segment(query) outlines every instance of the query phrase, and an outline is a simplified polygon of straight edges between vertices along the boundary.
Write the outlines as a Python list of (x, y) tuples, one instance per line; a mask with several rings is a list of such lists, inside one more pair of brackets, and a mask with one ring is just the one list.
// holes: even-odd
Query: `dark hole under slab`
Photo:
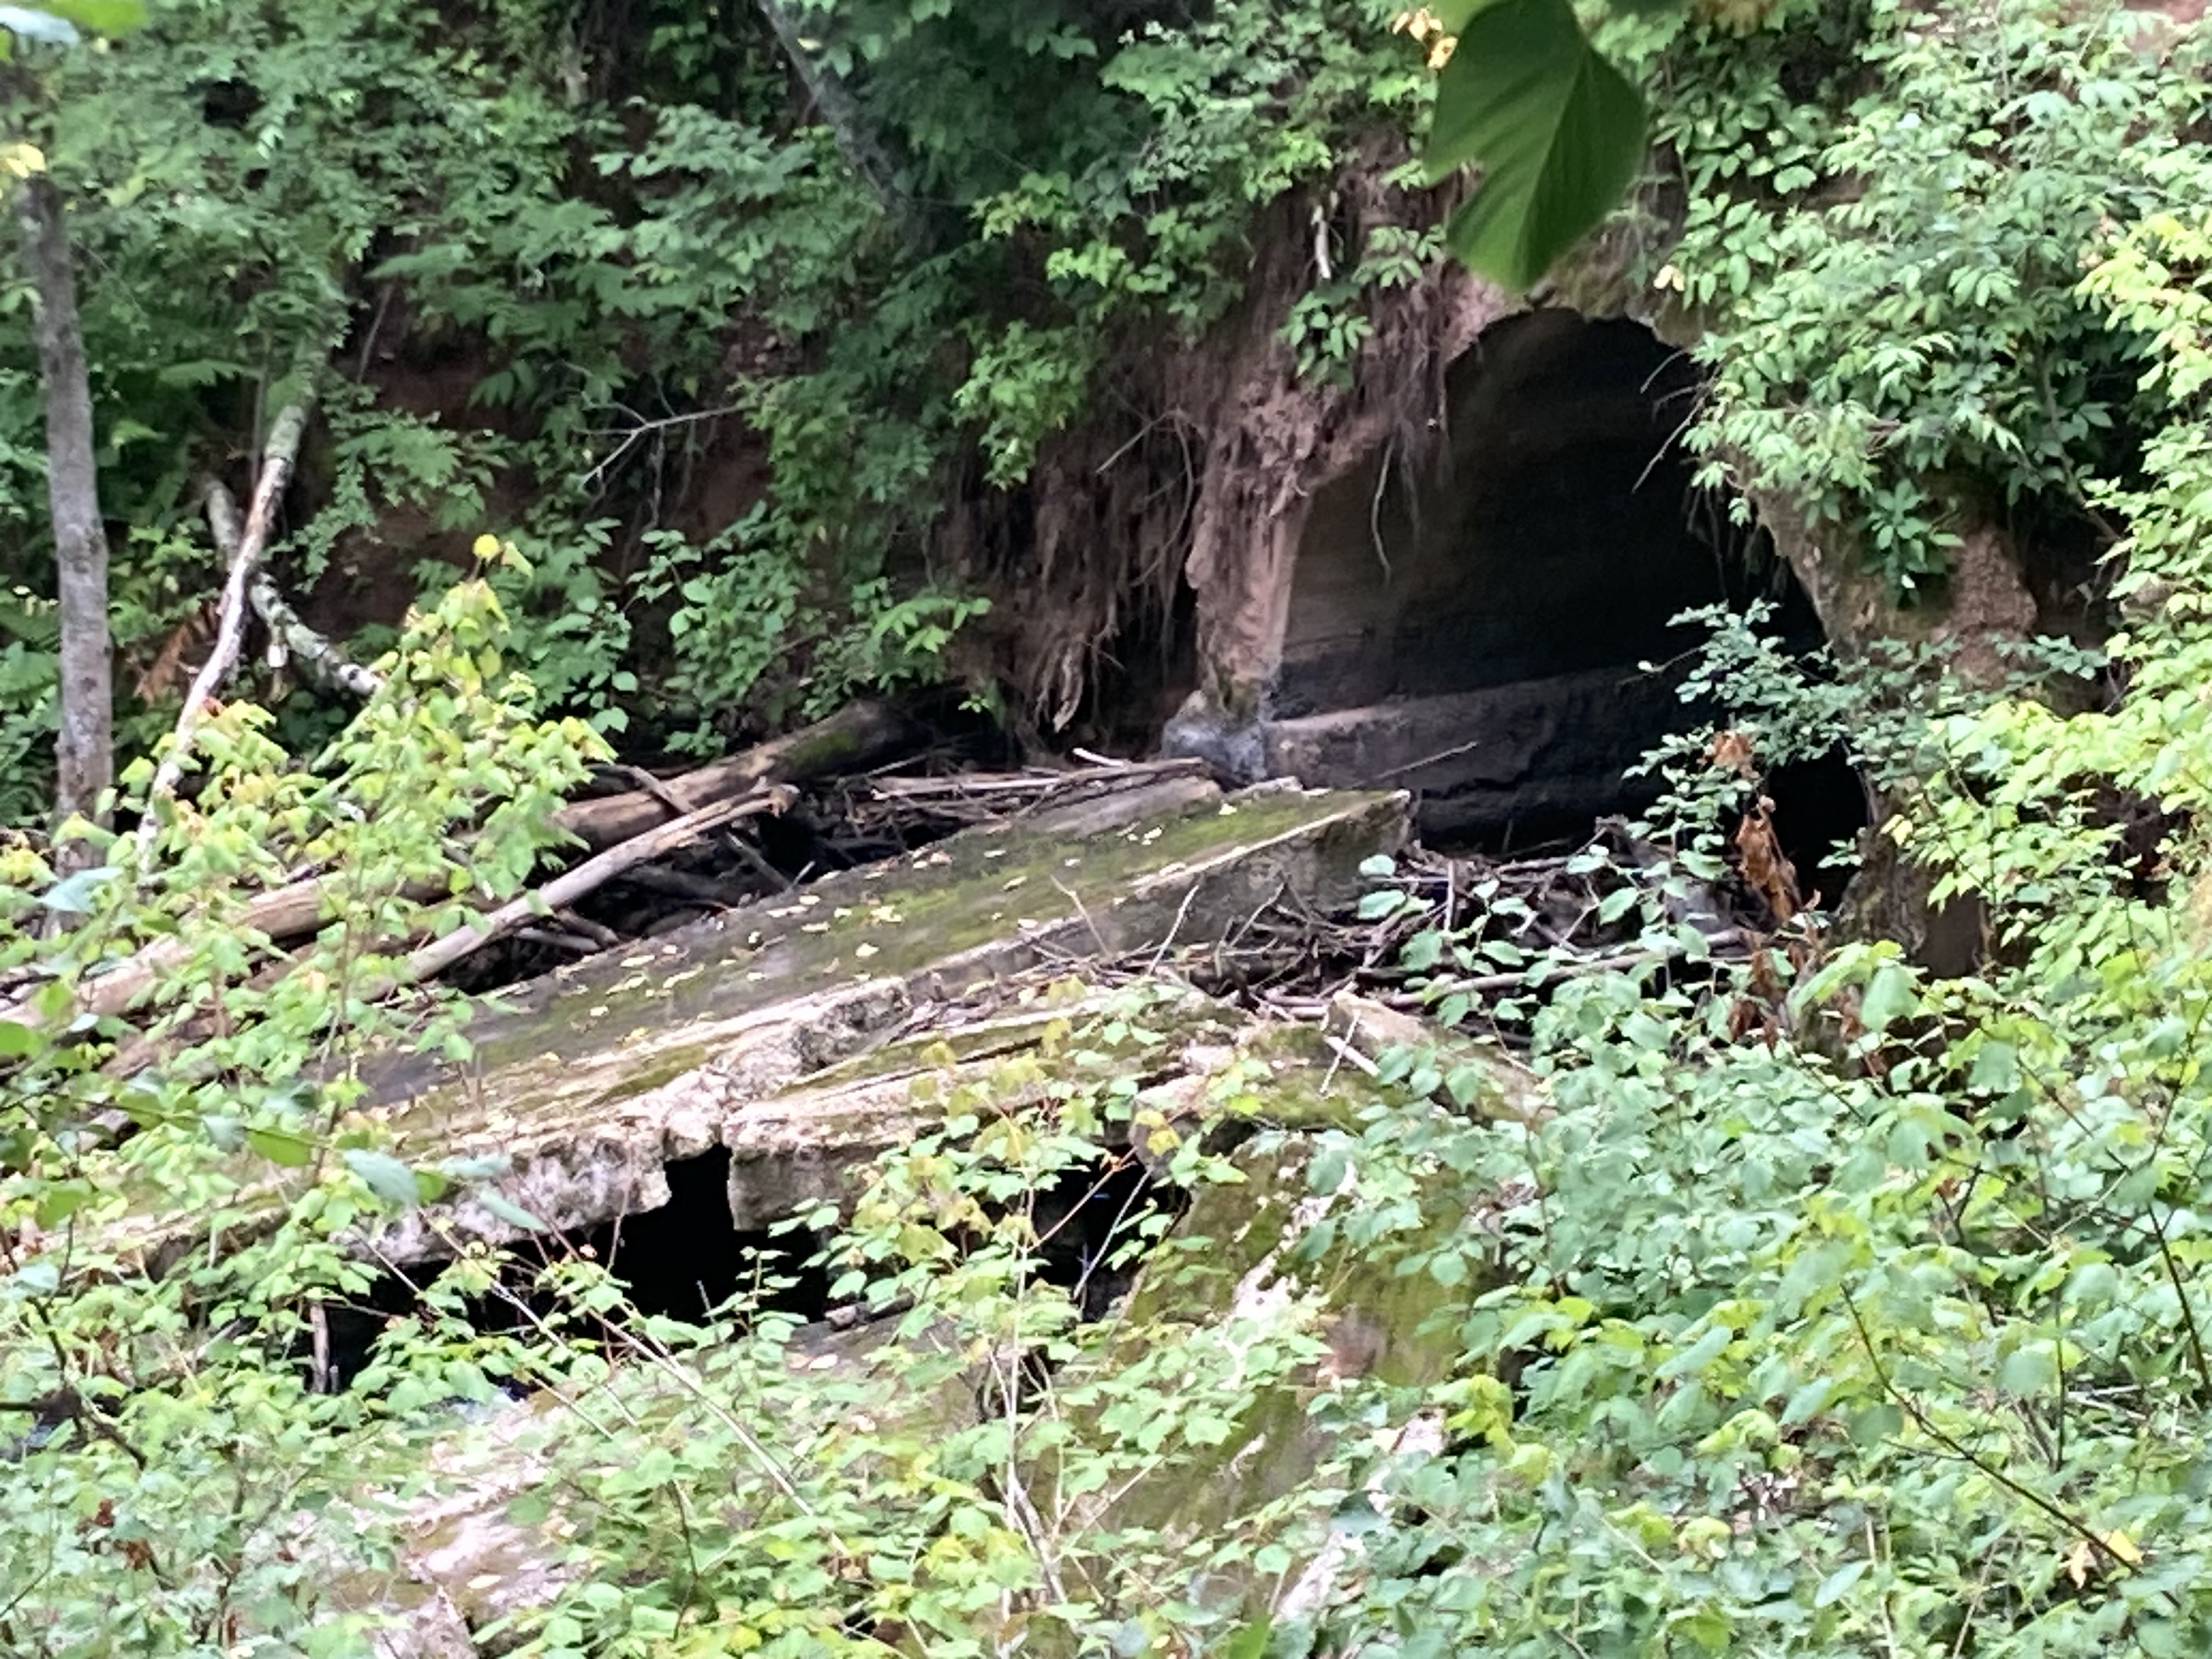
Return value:
[[(480, 1333), (527, 1336), (541, 1322), (568, 1336), (615, 1342), (628, 1318), (658, 1316), (703, 1323), (743, 1294), (750, 1308), (789, 1315), (804, 1323), (851, 1322), (860, 1310), (832, 1304), (830, 1272), (811, 1260), (819, 1243), (807, 1235), (734, 1228), (728, 1201), (729, 1152), (720, 1148), (665, 1165), (671, 1200), (658, 1208), (517, 1249), (499, 1292), (470, 1299), (469, 1324)], [(1130, 1290), (1138, 1264), (1124, 1249), (1148, 1214), (1180, 1214), (1188, 1197), (1180, 1188), (1151, 1176), (1134, 1157), (1121, 1153), (1067, 1172), (1030, 1198), (1038, 1279), (1069, 1291), (1085, 1322), (1107, 1317)], [(322, 1310), (326, 1339), (319, 1360), (304, 1339), (298, 1358), (324, 1389), (350, 1388), (369, 1366), (379, 1338), (396, 1322), (417, 1317), (424, 1292), (448, 1264), (428, 1261), (380, 1275), (364, 1293)], [(538, 1282), (543, 1268), (578, 1256), (603, 1262), (624, 1294), (628, 1310), (592, 1322), (561, 1307), (559, 1296)]]

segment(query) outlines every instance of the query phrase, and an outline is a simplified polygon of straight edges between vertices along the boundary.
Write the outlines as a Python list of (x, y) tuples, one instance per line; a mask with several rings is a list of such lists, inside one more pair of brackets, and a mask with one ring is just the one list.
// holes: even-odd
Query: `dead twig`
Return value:
[[(382, 676), (352, 660), (337, 644), (309, 627), (257, 561), (248, 581), (248, 599), (268, 631), (276, 656), (297, 660), (306, 678), (322, 690), (340, 692), (365, 700), (383, 688)], [(235, 500), (219, 481), (210, 481), (204, 490), (205, 512), (217, 550), (234, 565), (244, 541)]]

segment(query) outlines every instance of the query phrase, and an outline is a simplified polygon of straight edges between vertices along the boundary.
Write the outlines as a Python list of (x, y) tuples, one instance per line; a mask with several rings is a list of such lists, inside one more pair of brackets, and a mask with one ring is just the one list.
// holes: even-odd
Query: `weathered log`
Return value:
[(684, 844), (711, 830), (741, 817), (781, 811), (792, 797), (788, 786), (769, 785), (747, 797), (718, 801), (649, 830), (588, 860), (529, 893), (511, 901), (477, 922), (464, 926), (418, 949), (405, 958), (397, 975), (397, 985), (414, 984), (435, 975), (495, 939), (520, 928), (536, 917), (575, 903), (623, 872)]
[[(665, 782), (660, 787), (568, 804), (553, 813), (552, 823), (596, 851), (620, 844), (675, 816), (663, 797), (688, 802), (694, 811), (769, 785), (801, 782), (878, 760), (909, 736), (910, 728), (894, 711), (880, 704), (854, 703), (821, 721)], [(112, 1017), (127, 1010), (185, 958), (185, 946), (172, 939), (149, 944), (112, 969), (79, 987), (72, 1012)], [(313, 933), (325, 921), (326, 878), (316, 874), (261, 893), (243, 906), (234, 925), (279, 945)], [(43, 1024), (28, 994), (0, 1007), (0, 1019), (35, 1025)], [(428, 881), (404, 889), (406, 897), (422, 903), (447, 895), (446, 884)]]
[(643, 789), (568, 805), (554, 815), (556, 824), (595, 850), (623, 842), (672, 817), (671, 799), (690, 811), (747, 793), (766, 782), (802, 782), (842, 770), (857, 769), (884, 757), (908, 738), (911, 727), (895, 710), (878, 703), (856, 702), (816, 723), (727, 758), (664, 781), (658, 789)]
[[(353, 989), (352, 997), (373, 1002), (434, 976), (500, 937), (532, 933), (530, 923), (542, 917), (557, 919), (560, 911), (629, 869), (734, 819), (782, 810), (792, 798), (788, 786), (769, 785), (745, 798), (720, 802), (665, 823), (597, 855), (478, 920), (420, 945), (394, 968), (377, 973)], [(204, 1013), (157, 1042), (142, 1036), (124, 1046), (108, 1066), (114, 1075), (129, 1076), (187, 1044), (204, 1040), (214, 1023)], [(302, 952), (265, 963), (249, 983), (264, 991), (300, 967)], [(562, 944), (590, 955), (605, 946), (587, 939), (563, 938)]]

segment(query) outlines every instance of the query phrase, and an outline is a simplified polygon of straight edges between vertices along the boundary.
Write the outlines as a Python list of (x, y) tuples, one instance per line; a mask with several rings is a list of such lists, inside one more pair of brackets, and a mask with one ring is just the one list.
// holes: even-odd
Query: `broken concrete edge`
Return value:
[[(698, 1035), (687, 1048), (696, 1060), (641, 1093), (594, 1102), (619, 1110), (578, 1139), (556, 1141), (546, 1133), (507, 1148), (514, 1166), (495, 1183), (501, 1196), (556, 1232), (588, 1226), (666, 1202), (665, 1164), (720, 1146), (731, 1154), (733, 1184), (741, 1168), (807, 1157), (821, 1162), (820, 1178), (888, 1145), (910, 1122), (904, 1112), (892, 1109), (844, 1125), (836, 1146), (814, 1143), (808, 1129), (768, 1112), (758, 1103), (795, 1082), (868, 1051), (911, 1018), (927, 995), (957, 997), (1030, 975), (1221, 938), (1288, 892), (1321, 912), (1349, 906), (1362, 888), (1358, 866), (1373, 854), (1395, 851), (1405, 840), (1404, 797), (1269, 791), (1261, 799), (1326, 804), (1323, 810), (1212, 854), (1164, 863), (1096, 908), (1063, 885), (1073, 911), (929, 963), (899, 979), (869, 979), (790, 1005), (772, 1005)], [(374, 1248), (389, 1261), (444, 1258), (466, 1242), (514, 1243), (526, 1230), (466, 1199), (414, 1212), (380, 1237)]]
[[(389, 1261), (445, 1260), (472, 1241), (509, 1243), (538, 1230), (568, 1231), (666, 1203), (665, 1164), (722, 1145), (740, 1162), (750, 1150), (736, 1115), (750, 1101), (872, 1048), (925, 1009), (1026, 975), (1222, 937), (1285, 894), (1324, 912), (1355, 901), (1364, 859), (1401, 847), (1408, 833), (1406, 796), (1267, 788), (1229, 799), (1189, 797), (1193, 779), (1172, 780), (1182, 809), (1154, 823), (1111, 826), (1072, 840), (1054, 823), (1024, 835), (999, 826), (963, 832), (913, 858), (829, 877), (810, 892), (744, 908), (680, 939), (526, 988), (519, 1006), (479, 1021), (479, 1054), (505, 1052), (508, 1060), (459, 1081), (412, 1060), (392, 1068), (387, 1104), (349, 1115), (340, 1138), (434, 1167), (442, 1159), (495, 1154), (509, 1160), (489, 1207), (466, 1194), (410, 1212), (380, 1230), (366, 1247)], [(110, 1231), (110, 1243), (156, 1266), (185, 1248), (231, 1248), (274, 1226), (305, 1176), (256, 1173), (216, 1210), (127, 1219)], [(795, 999), (774, 995), (761, 961), (829, 988)], [(625, 994), (633, 1012), (665, 1021), (597, 1038)], [(1041, 875), (1026, 894), (1038, 915), (1006, 920), (1007, 894)], [(1104, 896), (1086, 902), (1075, 881), (1109, 883)], [(768, 927), (815, 915), (826, 918), (767, 937)], [(899, 962), (893, 972), (875, 969), (871, 957)], [(980, 921), (969, 910), (997, 903)]]
[[(722, 1035), (799, 991), (818, 988), (830, 996), (872, 984), (939, 980), (1006, 956), (1088, 961), (1126, 945), (1098, 936), (1096, 920), (1160, 880), (1191, 885), (1225, 867), (1291, 849), (1326, 855), (1331, 827), (1348, 823), (1350, 835), (1403, 840), (1403, 797), (1253, 791), (1207, 810), (1203, 803), (1152, 822), (1076, 838), (1001, 827), (965, 831), (919, 854), (830, 877), (783, 902), (750, 905), (651, 945), (591, 961), (501, 995), (503, 1007), (471, 1026), (477, 1056), (463, 1079), (432, 1058), (395, 1063), (377, 1080), (385, 1102), (414, 1095), (443, 1122), (497, 1080), (573, 1108), (643, 1092), (642, 1077), (666, 1080), (704, 1061)], [(605, 1085), (576, 1076), (580, 1066), (607, 1061)], [(563, 1023), (546, 1016), (562, 1000), (570, 1017)], [(593, 1090), (586, 1102), (572, 1098), (580, 1086)]]

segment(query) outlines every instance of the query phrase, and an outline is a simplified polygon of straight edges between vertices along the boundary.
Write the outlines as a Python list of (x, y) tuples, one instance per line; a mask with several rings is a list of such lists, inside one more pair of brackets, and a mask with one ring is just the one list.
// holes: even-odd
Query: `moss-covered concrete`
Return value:
[[(1054, 1380), (1065, 1399), (1090, 1381), (1286, 1296), (1308, 1299), (1319, 1358), (1258, 1395), (1221, 1443), (1163, 1466), (1089, 1517), (1097, 1528), (1152, 1530), (1173, 1540), (1221, 1538), (1235, 1518), (1293, 1491), (1332, 1460), (1356, 1462), (1373, 1448), (1339, 1443), (1309, 1408), (1322, 1394), (1358, 1378), (1414, 1390), (1445, 1376), (1456, 1352), (1451, 1318), (1476, 1290), (1395, 1271), (1404, 1253), (1357, 1247), (1344, 1226), (1363, 1201), (1356, 1176), (1334, 1194), (1314, 1194), (1307, 1170), (1322, 1132), (1364, 1125), (1376, 1109), (1434, 1109), (1376, 1079), (1346, 1043), (1319, 1025), (1255, 1022), (1226, 1005), (1176, 986), (1101, 988), (1070, 979), (1033, 981), (975, 1002), (750, 1103), (759, 1121), (811, 1125), (816, 1165), (766, 1158), (753, 1186), (732, 1167), (732, 1198), (746, 1226), (834, 1190), (809, 1181), (848, 1169), (882, 1149), (890, 1121), (927, 1122), (952, 1095), (1015, 1110), (1071, 1085), (1136, 1078), (1139, 1095), (1189, 1130), (1235, 1129), (1245, 1137), (1232, 1156), (1243, 1180), (1202, 1186), (1111, 1324), (1097, 1327)], [(405, 1562), (355, 1592), (378, 1605), (410, 1609), (397, 1659), (443, 1659), (434, 1644), (458, 1626), (550, 1599), (562, 1581), (556, 1555), (507, 1518), (508, 1498), (544, 1479), (534, 1436), (560, 1433), (562, 1407), (540, 1401), (530, 1413), (501, 1415), (460, 1431), (439, 1461), (439, 1497), (418, 1503)], [(788, 1361), (799, 1374), (848, 1382), (891, 1340), (889, 1323), (849, 1330), (811, 1326), (792, 1342)], [(1425, 1194), (1411, 1249), (1449, 1233), (1482, 1195), (1444, 1183)], [(976, 1392), (956, 1370), (937, 1392), (902, 1402), (926, 1425), (972, 1421)], [(641, 1421), (680, 1415), (685, 1403), (644, 1376), (624, 1385)], [(1228, 1573), (1206, 1586), (1206, 1596), (1226, 1605), (1263, 1588)], [(1338, 1241), (1306, 1261), (1295, 1246), (1318, 1221), (1337, 1222)], [(1054, 1470), (1041, 1464), (1026, 1472), (1034, 1490), (1051, 1489)], [(1079, 1433), (1103, 1432), (1075, 1412)]]
[[(890, 1039), (908, 1024), (945, 1029), (990, 1007), (1009, 981), (1062, 966), (1223, 939), (1279, 898), (1326, 910), (1356, 897), (1363, 858), (1396, 848), (1407, 833), (1404, 796), (1273, 787), (1182, 805), (1168, 815), (1076, 836), (1062, 828), (993, 827), (968, 831), (908, 857), (831, 876), (797, 893), (742, 908), (668, 939), (607, 954), (503, 994), (468, 1030), (474, 1057), (462, 1072), (427, 1056), (395, 1058), (370, 1073), (373, 1103), (362, 1115), (412, 1161), (497, 1152), (513, 1159), (500, 1194), (554, 1228), (585, 1227), (666, 1202), (664, 1164), (724, 1145), (738, 1160), (795, 1150), (788, 1121), (763, 1141), (740, 1116), (750, 1104)], [(465, 1200), (406, 1218), (378, 1243), (397, 1261), (447, 1255), (455, 1236), (507, 1240), (517, 1229)], [(272, 1172), (265, 1195), (273, 1212), (285, 1177)]]

